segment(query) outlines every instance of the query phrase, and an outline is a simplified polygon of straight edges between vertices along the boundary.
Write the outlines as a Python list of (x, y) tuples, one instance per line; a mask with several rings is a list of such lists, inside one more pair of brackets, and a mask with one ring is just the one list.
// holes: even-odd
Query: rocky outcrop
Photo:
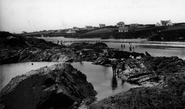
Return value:
[(72, 65), (64, 63), (65, 64), (59, 64), (53, 65), (49, 67), (45, 67), (35, 70), (28, 72), (25, 74), (18, 76), (14, 78), (4, 87), (0, 93), (0, 106), (5, 108), (3, 109), (59, 109), (70, 108), (74, 108), (80, 104), (83, 100), (83, 99), (87, 99), (89, 97), (93, 97), (96, 95), (96, 91), (93, 88), (92, 84), (88, 82), (87, 83), (86, 76), (76, 69), (72, 67)]
[(19, 62), (31, 62), (29, 61), (36, 62), (40, 62), (44, 61), (53, 62), (65, 62), (73, 58), (74, 53), (73, 52), (73, 51), (67, 48), (58, 48), (54, 47), (52, 48), (44, 49), (28, 47), (26, 48), (15, 49), (11, 48), (6, 50), (0, 50), (1, 54), (0, 55), (1, 59), (0, 60), (0, 64), (16, 63)]
[(62, 45), (58, 45), (51, 42), (47, 42), (41, 39), (31, 38), (26, 38), (19, 36), (9, 36), (5, 37), (4, 39), (4, 37), (0, 39), (0, 64), (5, 64), (21, 62), (28, 62), (32, 61), (39, 62), (43, 61), (56, 62), (65, 62), (70, 60), (73, 59), (74, 55), (74, 52), (70, 49), (72, 48), (68, 48)]
[(126, 73), (128, 74), (128, 78), (127, 81), (134, 83), (136, 83), (142, 85), (149, 85), (153, 84), (155, 85), (160, 83), (164, 83), (164, 82), (167, 78), (172, 76), (173, 75), (185, 74), (183, 73), (185, 70), (185, 61), (177, 57), (146, 57), (144, 58), (139, 59), (141, 60), (133, 59), (128, 59), (126, 62), (126, 71), (121, 72), (124, 73), (122, 74)]
[[(6, 37), (1, 37), (0, 44), (0, 64), (5, 64), (21, 62), (28, 62), (32, 61), (37, 62), (45, 61), (54, 62), (63, 62), (82, 61), (93, 61), (97, 59), (99, 55), (97, 55), (103, 51), (102, 49), (104, 49), (108, 48), (106, 44), (104, 43), (98, 42), (94, 44), (84, 43), (75, 43), (67, 47), (62, 45), (58, 45), (51, 42), (47, 42), (41, 39), (31, 38), (26, 38), (19, 36), (7, 36), (10, 34), (7, 34)], [(79, 52), (83, 52), (83, 56), (84, 57), (80, 56), (81, 59), (79, 59), (79, 55), (78, 57)]]
[(89, 107), (89, 109), (176, 109), (184, 109), (185, 105), (185, 76), (182, 72), (181, 74), (172, 75), (168, 75), (168, 77), (164, 83), (164, 84), (159, 85), (154, 87), (141, 87), (130, 89), (130, 90), (126, 92), (122, 92), (113, 96), (111, 96), (100, 101), (92, 104)]
[(126, 92), (123, 92), (110, 97), (104, 99), (96, 103), (91, 104), (89, 108), (92, 109), (172, 109), (176, 108), (180, 109), (184, 109), (185, 105), (185, 61), (176, 57), (143, 57), (145, 58), (137, 59), (133, 59), (129, 58), (123, 62), (125, 65), (125, 70), (120, 72), (118, 76), (128, 82), (129, 82), (142, 85), (138, 88), (134, 88)]
[(93, 64), (107, 66), (111, 66), (111, 60), (106, 57), (98, 57), (93, 63)]
[[(141, 56), (141, 57), (146, 56), (142, 53), (129, 52), (123, 51), (119, 51), (112, 49), (108, 48), (108, 46), (104, 43), (100, 42), (94, 43), (96, 44), (82, 43), (74, 43), (67, 47), (62, 45), (58, 45), (51, 42), (47, 42), (41, 39), (31, 38), (26, 38), (19, 36), (7, 36), (0, 39), (0, 64), (5, 64), (21, 62), (31, 62), (29, 61), (36, 62), (46, 61), (51, 62), (62, 62), (83, 61), (90, 61), (92, 62), (97, 61), (94, 63), (102, 65), (109, 63), (107, 59), (101, 57), (105, 56), (108, 58), (115, 58), (119, 59), (124, 58), (126, 59), (130, 57), (130, 56), (134, 57)], [(105, 62), (101, 63), (100, 64), (98, 60), (101, 58), (101, 60), (106, 59)]]
[(88, 49), (104, 49), (109, 47), (104, 43), (100, 42), (98, 42), (94, 44), (92, 44), (83, 42), (81, 43), (74, 43), (69, 46), (69, 47), (74, 48), (79, 50), (80, 49), (85, 49), (83, 48)]
[(96, 103), (90, 105), (89, 109), (184, 109), (184, 105), (185, 106), (183, 103), (185, 103), (182, 98), (182, 97), (175, 95), (174, 93), (167, 90), (154, 87), (142, 87), (138, 88), (130, 89), (129, 91), (120, 93), (114, 96), (111, 96), (100, 101)]

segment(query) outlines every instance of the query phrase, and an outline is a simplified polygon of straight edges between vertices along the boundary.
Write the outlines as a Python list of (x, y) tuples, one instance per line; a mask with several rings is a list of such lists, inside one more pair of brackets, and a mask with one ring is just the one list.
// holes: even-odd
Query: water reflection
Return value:
[(107, 75), (109, 71), (109, 67), (103, 67), (102, 72), (103, 70), (104, 77), (103, 75), (105, 81), (106, 78), (106, 74)]
[(115, 90), (116, 89), (118, 85), (116, 76), (114, 74), (111, 81), (112, 90)]

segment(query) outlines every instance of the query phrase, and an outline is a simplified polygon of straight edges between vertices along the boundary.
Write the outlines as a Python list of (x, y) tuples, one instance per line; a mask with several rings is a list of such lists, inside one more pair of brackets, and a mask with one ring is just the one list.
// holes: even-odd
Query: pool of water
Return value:
[[(113, 78), (112, 72), (112, 68), (110, 67), (105, 67), (91, 64), (91, 62), (85, 62), (79, 63), (79, 62), (77, 63), (72, 63), (73, 67), (79, 70), (87, 76), (87, 81), (91, 82), (93, 84), (94, 88), (98, 93), (97, 96), (98, 100), (118, 93), (124, 91), (126, 91), (133, 87), (137, 87), (135, 86), (125, 82), (122, 86), (121, 82), (122, 81), (117, 78)], [(33, 70), (37, 69), (41, 67), (48, 66), (55, 64), (58, 64), (55, 62), (27, 62), (23, 63), (19, 63), (2, 65), (1, 64), (0, 69), (0, 90), (10, 81), (12, 77), (23, 74), (31, 70)], [(117, 84), (114, 83), (117, 82)]]

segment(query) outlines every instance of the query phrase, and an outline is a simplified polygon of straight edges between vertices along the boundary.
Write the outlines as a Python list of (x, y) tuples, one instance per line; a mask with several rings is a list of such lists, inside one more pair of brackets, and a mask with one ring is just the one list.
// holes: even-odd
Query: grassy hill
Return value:
[(75, 33), (71, 33), (71, 34), (63, 32), (51, 31), (45, 31), (28, 33), (20, 34), (24, 36), (39, 37), (43, 36), (46, 37), (51, 37), (62, 36), (68, 38), (100, 38), (105, 39), (112, 38), (125, 39), (144, 38), (153, 41), (185, 41), (185, 37), (184, 39), (185, 33), (185, 24), (178, 24), (180, 25), (168, 26), (139, 26), (133, 29), (134, 28), (129, 28), (128, 31), (130, 32), (121, 32), (123, 33), (118, 32), (118, 27), (112, 26), (101, 28), (97, 28), (93, 30), (80, 30)]
[(85, 33), (85, 35), (88, 35), (99, 34), (112, 33), (119, 30), (117, 29), (119, 28), (101, 28), (103, 29), (99, 29), (95, 30)]

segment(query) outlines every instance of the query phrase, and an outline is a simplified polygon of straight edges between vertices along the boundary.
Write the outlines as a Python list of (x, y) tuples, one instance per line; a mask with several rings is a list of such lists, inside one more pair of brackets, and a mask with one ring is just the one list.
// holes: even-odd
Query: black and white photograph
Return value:
[(0, 0), (0, 109), (185, 109), (185, 12), (185, 0)]

